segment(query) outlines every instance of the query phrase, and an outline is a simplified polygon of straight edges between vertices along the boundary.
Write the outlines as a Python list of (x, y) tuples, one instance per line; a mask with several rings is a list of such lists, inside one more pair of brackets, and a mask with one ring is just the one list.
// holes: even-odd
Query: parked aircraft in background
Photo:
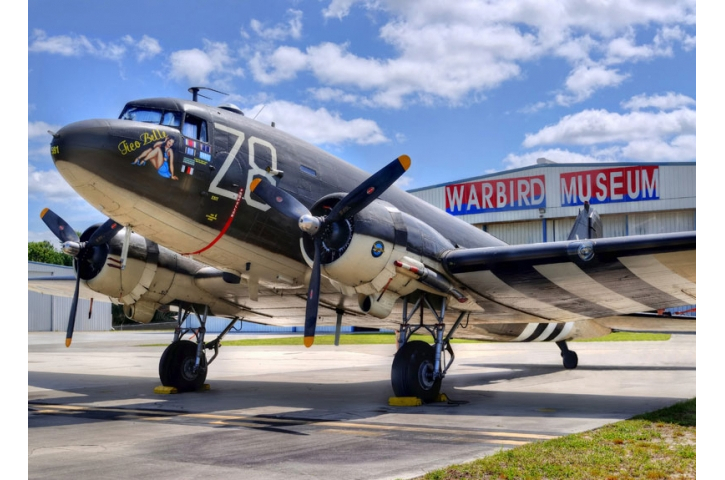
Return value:
[[(642, 313), (695, 303), (696, 232), (602, 238), (598, 214), (585, 204), (567, 241), (511, 246), (393, 186), (412, 164), (403, 154), (372, 175), (286, 133), (249, 118), (233, 105), (214, 107), (199, 103), (195, 86), (193, 100), (154, 98), (128, 102), (118, 119), (87, 120), (71, 124), (53, 134), (50, 150), (58, 171), (83, 198), (109, 218), (105, 224), (89, 228), (78, 238), (72, 227), (47, 208), (40, 215), (75, 260), (77, 280), (67, 294), (74, 296), (66, 340), (70, 345), (79, 294), (95, 292), (122, 305), (128, 318), (148, 323), (159, 308), (172, 304), (180, 309), (179, 322), (195, 314), (201, 323), (193, 341), (183, 337), (191, 332), (178, 328), (159, 365), (161, 383), (183, 390), (198, 389), (206, 380), (208, 365), (216, 356), (221, 339), (238, 319), (273, 325), (305, 325), (304, 344), (313, 345), (316, 325), (351, 325), (399, 330), (401, 344), (393, 360), (391, 377), (394, 394), (435, 401), (454, 357), (450, 340), (455, 337), (504, 341), (549, 341), (560, 346), (564, 368), (576, 368), (579, 359), (566, 343), (570, 339), (598, 337), (614, 330), (694, 330), (694, 324)], [(206, 315), (230, 318), (230, 326), (211, 342), (205, 340)], [(29, 289), (49, 292), (51, 279), (29, 279)], [(413, 332), (429, 332), (431, 343), (408, 339)], [(215, 352), (207, 361), (206, 350)]]

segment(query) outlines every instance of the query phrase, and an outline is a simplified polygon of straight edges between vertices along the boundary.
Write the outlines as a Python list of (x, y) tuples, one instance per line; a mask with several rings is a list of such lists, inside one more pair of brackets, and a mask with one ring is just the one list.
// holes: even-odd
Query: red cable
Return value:
[(203, 248), (197, 251), (188, 253), (183, 253), (180, 255), (197, 255), (207, 250), (213, 246), (226, 232), (230, 226), (234, 217), (236, 213), (241, 200), (243, 196), (243, 188), (241, 188), (230, 216), (223, 227), (220, 232), (217, 236), (213, 241)]

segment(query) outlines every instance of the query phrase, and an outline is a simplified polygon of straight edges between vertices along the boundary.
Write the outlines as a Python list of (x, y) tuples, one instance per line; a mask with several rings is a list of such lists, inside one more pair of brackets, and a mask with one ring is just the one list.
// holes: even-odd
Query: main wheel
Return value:
[(578, 364), (578, 355), (573, 351), (570, 350), (566, 352), (562, 352), (563, 361), (563, 365), (565, 369), (575, 369)]
[(171, 373), (170, 373), (173, 368), (171, 361), (175, 354), (179, 342), (173, 342), (165, 349), (160, 359), (159, 366), (159, 377), (162, 385), (167, 386), (171, 386)]
[(180, 391), (190, 391), (197, 390), (203, 386), (207, 373), (207, 364), (204, 352), (202, 352), (199, 367), (194, 372), (194, 367), (196, 360), (197, 343), (186, 340), (180, 340), (168, 346), (161, 358), (159, 366), (159, 375), (163, 385), (175, 387)]
[(441, 384), (441, 377), (434, 378), (435, 351), (432, 346), (422, 341), (409, 341), (402, 346), (395, 355), (392, 367), (391, 377), (393, 390), (397, 397), (419, 397), (425, 404), (438, 400)]

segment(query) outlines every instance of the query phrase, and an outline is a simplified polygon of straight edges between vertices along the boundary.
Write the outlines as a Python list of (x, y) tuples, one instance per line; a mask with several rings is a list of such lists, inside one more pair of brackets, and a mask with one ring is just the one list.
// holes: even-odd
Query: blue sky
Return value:
[(49, 206), (78, 230), (105, 219), (76, 195), (56, 172), (49, 155), (49, 131), (85, 118), (115, 118), (129, 99), (159, 96), (191, 97), (187, 90), (192, 85), (209, 86), (229, 95), (212, 94), (211, 104), (235, 103), (249, 115), (297, 135), (372, 173), (403, 152), (412, 158), (412, 167), (399, 184), (412, 189), (533, 164), (541, 156), (558, 162), (695, 161), (696, 71), (695, 1), (616, 0), (605, 2), (517, 0), (440, 2), (436, 0), (334, 0), (253, 2), (231, 1), (131, 1), (28, 2), (28, 240), (53, 239), (38, 217), (41, 209)]

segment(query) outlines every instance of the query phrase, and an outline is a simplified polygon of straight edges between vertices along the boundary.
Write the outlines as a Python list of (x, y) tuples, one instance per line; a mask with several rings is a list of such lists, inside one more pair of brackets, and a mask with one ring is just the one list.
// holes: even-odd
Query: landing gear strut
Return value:
[[(416, 397), (427, 403), (436, 401), (440, 396), (441, 382), (453, 362), (455, 357), (450, 342), (453, 334), (461, 324), (466, 312), (461, 312), (457, 320), (444, 338), (446, 301), (445, 297), (432, 296), (422, 293), (413, 306), (412, 311), (408, 315), (408, 306), (409, 300), (406, 296), (403, 305), (403, 322), (400, 329), (400, 347), (396, 354), (392, 365), (391, 380), (394, 394), (399, 397)], [(432, 335), (434, 341), (433, 345), (418, 340), (409, 341), (410, 336), (422, 327)], [(423, 312), (426, 307), (434, 315), (436, 322), (432, 327), (423, 323)], [(418, 310), (420, 314), (419, 325), (411, 326), (409, 322)], [(449, 353), (450, 359), (445, 362), (445, 352)], [(436, 310), (434, 303), (438, 306)]]
[[(217, 338), (210, 342), (206, 343), (204, 341), (206, 330), (205, 326), (208, 313), (208, 306), (204, 305), (202, 315), (198, 314), (194, 305), (179, 306), (178, 324), (174, 332), (174, 341), (164, 350), (159, 363), (159, 375), (162, 385), (175, 388), (180, 392), (199, 390), (204, 384), (207, 374), (208, 366), (217, 357), (221, 340), (231, 329), (239, 319), (235, 317), (220, 334)], [(200, 324), (199, 328), (181, 327), (190, 314), (196, 316)], [(214, 355), (207, 361), (205, 350), (214, 350)], [(196, 338), (196, 342), (182, 338), (189, 333)]]

